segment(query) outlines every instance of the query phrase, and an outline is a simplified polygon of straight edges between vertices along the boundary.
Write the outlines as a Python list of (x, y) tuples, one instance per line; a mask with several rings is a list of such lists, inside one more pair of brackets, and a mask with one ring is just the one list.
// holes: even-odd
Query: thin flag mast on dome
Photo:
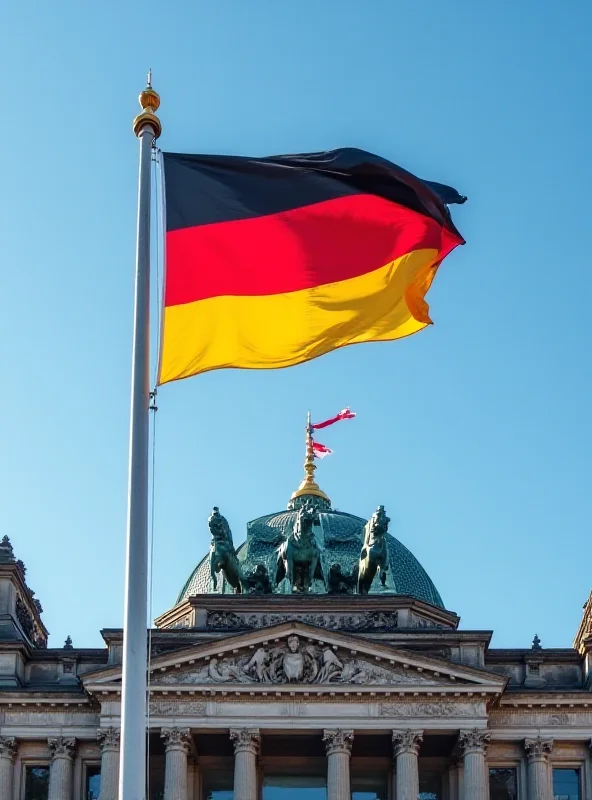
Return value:
[(305, 438), (306, 446), (306, 452), (304, 466), (305, 476), (298, 489), (291, 497), (291, 502), (300, 497), (315, 496), (330, 502), (328, 497), (320, 488), (315, 480), (314, 474), (317, 468), (314, 459), (320, 459), (333, 454), (332, 450), (314, 439), (313, 434), (314, 430), (322, 429), (342, 420), (355, 418), (356, 414), (347, 407), (331, 418), (318, 423), (312, 423), (311, 412), (308, 412)]
[(313, 431), (325, 428), (343, 420), (355, 418), (356, 414), (347, 407), (333, 417), (318, 423), (311, 423), (310, 411), (308, 414), (308, 420), (307, 435), (312, 443), (313, 458), (322, 459), (328, 455), (332, 455), (333, 451), (326, 446), (314, 440), (313, 435)]

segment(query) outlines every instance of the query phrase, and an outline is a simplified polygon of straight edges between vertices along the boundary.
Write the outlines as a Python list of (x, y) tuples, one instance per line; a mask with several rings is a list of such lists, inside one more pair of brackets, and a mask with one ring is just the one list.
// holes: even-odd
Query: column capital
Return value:
[(233, 743), (235, 756), (239, 751), (248, 751), (254, 755), (258, 755), (260, 746), (260, 736), (259, 729), (230, 729), (230, 738)]
[(97, 730), (97, 739), (101, 748), (102, 752), (111, 751), (119, 751), (120, 743), (120, 730), (113, 727), (101, 729)]
[(524, 739), (524, 748), (529, 762), (531, 763), (535, 761), (547, 761), (549, 755), (552, 751), (554, 743), (552, 739), (545, 740), (540, 737), (533, 739)]
[(418, 756), (420, 747), (423, 740), (423, 731), (419, 730), (409, 730), (393, 730), (392, 735), (393, 753), (395, 758), (402, 754), (407, 753)]
[(485, 755), (492, 735), (489, 731), (475, 728), (476, 729), (462, 731), (460, 732), (458, 741), (460, 753), (464, 758), (467, 754), (474, 753), (481, 753)]
[(164, 742), (165, 746), (165, 753), (174, 750), (179, 750), (187, 754), (190, 750), (191, 744), (191, 737), (189, 729), (169, 728), (171, 729), (162, 729), (160, 735)]
[(335, 730), (326, 729), (323, 733), (323, 740), (325, 743), (327, 756), (340, 752), (350, 755), (353, 743), (354, 735), (354, 731), (350, 730), (334, 729)]
[(7, 758), (13, 761), (16, 755), (18, 747), (17, 741), (15, 737), (8, 737), (0, 736), (0, 758)]
[(48, 740), (48, 744), (51, 754), (51, 760), (62, 759), (73, 760), (76, 748), (76, 738), (67, 738), (59, 736), (61, 737), (49, 738)]

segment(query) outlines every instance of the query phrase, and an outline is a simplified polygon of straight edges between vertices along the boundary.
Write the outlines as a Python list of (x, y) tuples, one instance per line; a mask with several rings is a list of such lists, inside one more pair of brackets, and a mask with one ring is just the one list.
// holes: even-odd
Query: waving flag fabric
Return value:
[(322, 459), (329, 455), (333, 454), (332, 450), (326, 446), (313, 440), (312, 446), (313, 448), (313, 454), (315, 458)]
[(319, 423), (314, 423), (310, 425), (313, 430), (319, 430), (334, 424), (339, 421), (355, 418), (356, 414), (347, 407), (339, 412), (335, 417), (329, 419)]
[(159, 383), (164, 383), (213, 369), (231, 367), (261, 369), (288, 367), (352, 343), (395, 339), (415, 333), (430, 323), (425, 295), (443, 258), (463, 240), (452, 222), (446, 204), (465, 201), (453, 188), (423, 181), (390, 162), (362, 150), (344, 149), (330, 152), (256, 159), (228, 156), (164, 154), (166, 205), (166, 265)]

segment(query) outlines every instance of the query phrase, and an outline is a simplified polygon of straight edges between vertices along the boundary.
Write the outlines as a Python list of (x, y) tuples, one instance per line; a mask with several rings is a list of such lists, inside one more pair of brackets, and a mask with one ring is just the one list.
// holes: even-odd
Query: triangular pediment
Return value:
[[(324, 630), (299, 622), (288, 622), (256, 631), (250, 631), (219, 640), (195, 644), (190, 647), (154, 657), (151, 663), (151, 689), (170, 692), (191, 692), (224, 689), (257, 691), (302, 687), (337, 690), (358, 687), (365, 690), (394, 687), (401, 691), (417, 691), (432, 693), (498, 693), (505, 687), (506, 679), (488, 672), (338, 632)], [(89, 691), (114, 690), (121, 687), (121, 667), (114, 667), (83, 677), (85, 686)]]

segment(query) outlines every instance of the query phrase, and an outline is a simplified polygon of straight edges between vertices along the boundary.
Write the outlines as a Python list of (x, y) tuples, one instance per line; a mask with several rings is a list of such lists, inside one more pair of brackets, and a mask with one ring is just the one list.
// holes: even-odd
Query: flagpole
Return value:
[(140, 142), (140, 150), (133, 339), (127, 529), (121, 721), (121, 738), (119, 796), (122, 800), (145, 800), (146, 784), (146, 753), (148, 586), (148, 518), (150, 367), (149, 353), (151, 157), (153, 141), (161, 134), (161, 124), (155, 113), (160, 104), (159, 95), (152, 89), (150, 72), (146, 88), (138, 97), (142, 111), (134, 120), (133, 129)]

